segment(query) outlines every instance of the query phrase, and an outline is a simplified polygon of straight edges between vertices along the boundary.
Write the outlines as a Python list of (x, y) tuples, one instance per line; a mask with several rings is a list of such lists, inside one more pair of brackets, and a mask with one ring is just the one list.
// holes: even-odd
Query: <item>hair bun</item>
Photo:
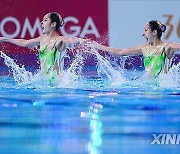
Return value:
[(161, 28), (162, 32), (165, 32), (166, 28), (166, 27), (163, 23), (160, 28)]
[(65, 23), (65, 22), (62, 18), (60, 21), (60, 26), (62, 27)]
[(58, 14), (60, 27), (62, 27), (64, 24), (65, 23), (63, 19), (60, 14)]
[(166, 26), (159, 21), (156, 20), (158, 24), (160, 29), (161, 29), (162, 32), (165, 32), (166, 28)]

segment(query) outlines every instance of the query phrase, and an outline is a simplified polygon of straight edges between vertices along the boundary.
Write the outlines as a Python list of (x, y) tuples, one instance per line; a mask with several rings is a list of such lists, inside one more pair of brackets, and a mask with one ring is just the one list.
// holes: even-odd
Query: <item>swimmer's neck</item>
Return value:
[(51, 31), (45, 35), (48, 37), (50, 38), (48, 39), (51, 39), (59, 37), (59, 35), (57, 31), (55, 30)]
[(161, 39), (157, 39), (153, 41), (148, 43), (149, 46), (154, 46), (154, 47), (159, 45), (163, 43)]

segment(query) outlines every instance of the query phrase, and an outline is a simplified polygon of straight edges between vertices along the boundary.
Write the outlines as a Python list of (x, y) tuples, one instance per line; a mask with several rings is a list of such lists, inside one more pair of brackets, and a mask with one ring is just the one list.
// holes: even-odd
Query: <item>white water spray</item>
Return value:
[(18, 84), (22, 84), (31, 82), (33, 78), (33, 76), (31, 72), (27, 71), (26, 70), (23, 65), (22, 67), (21, 67), (16, 64), (13, 59), (12, 59), (5, 54), (1, 51), (0, 52), (0, 57), (2, 57), (3, 58), (6, 65), (11, 68), (14, 79)]
[(98, 61), (97, 66), (97, 70), (98, 74), (102, 79), (107, 78), (106, 81), (108, 78), (108, 83), (109, 81), (110, 85), (114, 86), (118, 86), (124, 83), (125, 81), (125, 79), (123, 78), (121, 69), (118, 70), (118, 71), (114, 69), (107, 59), (106, 59), (102, 56), (100, 55), (96, 49), (92, 48), (91, 50), (94, 55), (96, 56)]
[[(92, 86), (97, 87), (99, 82), (89, 83), (86, 85), (85, 79), (83, 76), (83, 69), (85, 58), (84, 54), (88, 53), (93, 54), (97, 59), (97, 66), (96, 64), (97, 72), (98, 76), (101, 77), (102, 81), (107, 84), (109, 88), (118, 87), (122, 86), (122, 84), (127, 83), (122, 74), (123, 74), (123, 70), (119, 66), (118, 70), (114, 69), (110, 63), (107, 59), (100, 55), (96, 49), (87, 47), (85, 46), (81, 46), (81, 47), (77, 49), (75, 47), (76, 53), (74, 59), (72, 63), (68, 69), (63, 71), (61, 77), (61, 79), (55, 80), (55, 82), (54, 86), (60, 88), (83, 88), (87, 86), (89, 84), (91, 88)], [(33, 86), (35, 83), (35, 87), (39, 86), (43, 88), (42, 85), (48, 85), (45, 75), (43, 75), (41, 71), (34, 75), (30, 72), (25, 69), (24, 66), (21, 67), (16, 64), (13, 59), (12, 59), (5, 54), (1, 51), (0, 52), (0, 57), (4, 58), (4, 63), (11, 69), (14, 79), (18, 84), (19, 85), (26, 85), (30, 84)], [(158, 81), (158, 86), (163, 87), (180, 87), (180, 63), (177, 65), (172, 67), (168, 73), (169, 74), (162, 74), (157, 78), (155, 80), (156, 84)], [(131, 80), (128, 84), (132, 85), (130, 86), (146, 87), (146, 83), (151, 83), (153, 86), (152, 79), (145, 78), (141, 77), (141, 78), (136, 81), (138, 82), (132, 81)], [(47, 84), (42, 84), (42, 83), (45, 79)]]

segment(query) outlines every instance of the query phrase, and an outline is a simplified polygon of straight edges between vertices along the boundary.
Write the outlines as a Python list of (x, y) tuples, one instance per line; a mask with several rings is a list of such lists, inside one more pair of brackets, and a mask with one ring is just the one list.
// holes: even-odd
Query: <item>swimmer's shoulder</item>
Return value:
[(143, 54), (144, 48), (145, 50), (148, 46), (148, 44), (141, 44), (137, 46), (137, 50), (138, 48)]
[(70, 38), (67, 36), (59, 36), (57, 40), (58, 42), (62, 42), (66, 44), (67, 43), (68, 43)]

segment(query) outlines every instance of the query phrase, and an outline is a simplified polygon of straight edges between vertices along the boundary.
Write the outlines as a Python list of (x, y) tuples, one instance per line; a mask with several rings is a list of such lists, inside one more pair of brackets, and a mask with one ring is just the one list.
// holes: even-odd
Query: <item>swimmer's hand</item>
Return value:
[(95, 55), (98, 53), (98, 49), (100, 49), (97, 47), (102, 46), (100, 44), (93, 40), (89, 39), (88, 38), (84, 45), (86, 46), (88, 52), (92, 54), (96, 54)]
[(93, 48), (97, 48), (101, 45), (100, 44), (93, 40), (88, 39), (86, 43), (84, 44), (87, 46)]
[(87, 45), (88, 43), (88, 42), (92, 41), (89, 39), (80, 39), (80, 44)]

